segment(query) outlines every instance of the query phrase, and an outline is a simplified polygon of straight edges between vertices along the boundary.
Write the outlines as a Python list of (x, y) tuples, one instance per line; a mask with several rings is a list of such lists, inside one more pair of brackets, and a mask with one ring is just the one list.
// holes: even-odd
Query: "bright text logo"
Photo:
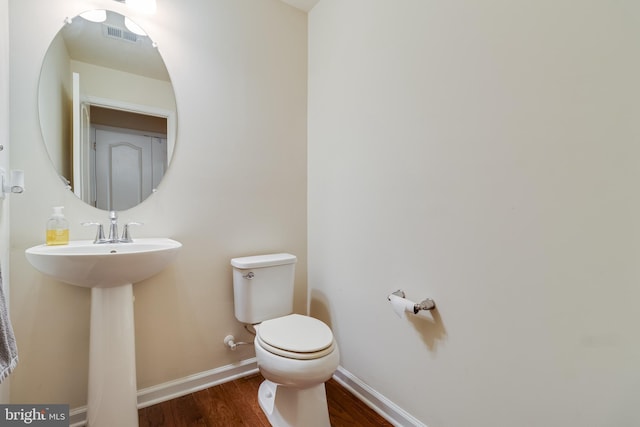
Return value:
[(69, 427), (69, 405), (28, 405), (12, 404), (10, 405), (0, 405), (0, 427), (21, 426), (56, 427)]

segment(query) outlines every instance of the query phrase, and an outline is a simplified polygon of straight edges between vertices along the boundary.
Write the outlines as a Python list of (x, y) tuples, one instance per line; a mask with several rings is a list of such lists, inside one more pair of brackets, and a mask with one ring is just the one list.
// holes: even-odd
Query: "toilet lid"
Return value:
[(320, 357), (333, 350), (334, 341), (331, 329), (323, 322), (314, 318), (297, 314), (293, 314), (265, 321), (261, 323), (257, 331), (257, 335), (264, 348), (277, 354), (281, 354), (287, 357), (306, 358)]

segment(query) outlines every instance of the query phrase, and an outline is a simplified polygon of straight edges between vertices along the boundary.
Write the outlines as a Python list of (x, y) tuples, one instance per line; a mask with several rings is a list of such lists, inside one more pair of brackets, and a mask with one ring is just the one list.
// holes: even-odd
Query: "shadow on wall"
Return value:
[(324, 294), (316, 290), (312, 290), (310, 296), (309, 311), (309, 315), (322, 321), (325, 323), (333, 330), (332, 321), (328, 306), (328, 301)]
[[(407, 314), (406, 319), (402, 319), (402, 322), (409, 322), (419, 334), (430, 352), (436, 352), (439, 343), (446, 339), (447, 333), (439, 311), (437, 305), (434, 309), (430, 311), (431, 318), (425, 317), (419, 317)], [(323, 321), (333, 330), (332, 321), (327, 298), (323, 293), (313, 289), (310, 296), (309, 315)]]
[(437, 350), (438, 343), (444, 341), (447, 335), (446, 330), (442, 321), (437, 305), (434, 309), (430, 311), (432, 318), (431, 319), (409, 315), (406, 316), (406, 320), (418, 331), (423, 341), (430, 352), (436, 352)]

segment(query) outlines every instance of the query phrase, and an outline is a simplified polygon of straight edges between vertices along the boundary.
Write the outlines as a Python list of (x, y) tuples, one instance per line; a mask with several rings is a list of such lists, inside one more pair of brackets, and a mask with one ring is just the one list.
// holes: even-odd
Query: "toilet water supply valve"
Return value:
[(233, 335), (227, 335), (224, 339), (224, 344), (233, 351), (235, 351), (239, 345), (246, 345), (251, 344), (253, 343), (243, 342), (235, 342), (235, 339)]

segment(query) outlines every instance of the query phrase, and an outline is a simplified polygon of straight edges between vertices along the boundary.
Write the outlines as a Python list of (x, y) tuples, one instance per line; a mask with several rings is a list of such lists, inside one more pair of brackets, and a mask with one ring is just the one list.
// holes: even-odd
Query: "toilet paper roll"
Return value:
[(397, 296), (392, 294), (393, 295), (389, 295), (389, 300), (391, 304), (392, 308), (394, 312), (399, 318), (404, 319), (407, 311), (413, 313), (414, 302)]

